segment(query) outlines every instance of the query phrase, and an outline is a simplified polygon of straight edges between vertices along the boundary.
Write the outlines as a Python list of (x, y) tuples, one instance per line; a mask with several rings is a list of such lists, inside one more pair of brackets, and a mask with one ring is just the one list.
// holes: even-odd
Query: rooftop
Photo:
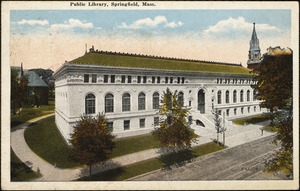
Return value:
[(154, 56), (135, 54), (124, 53), (93, 50), (93, 47), (89, 52), (84, 55), (69, 62), (73, 64), (85, 64), (92, 65), (111, 66), (115, 67), (136, 68), (155, 69), (160, 70), (164, 70), (181, 71), (190, 72), (213, 73), (236, 74), (242, 74), (246, 75), (249, 74), (249, 69), (245, 68), (240, 64), (227, 63), (206, 61), (200, 60), (187, 59), (177, 58), (164, 57)]

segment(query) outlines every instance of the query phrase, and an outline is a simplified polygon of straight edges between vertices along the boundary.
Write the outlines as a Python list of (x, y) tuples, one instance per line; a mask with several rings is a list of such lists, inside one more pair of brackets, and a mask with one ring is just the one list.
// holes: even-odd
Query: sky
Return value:
[(199, 10), (33, 10), (11, 10), (10, 15), (10, 57), (11, 65), (19, 67), (22, 62), (25, 69), (38, 68), (57, 70), (65, 61), (70, 61), (85, 54), (86, 44), (89, 49), (93, 45), (96, 49), (100, 50), (121, 52), (194, 59), (241, 64), (246, 67), (251, 36), (253, 29), (253, 23), (255, 22), (256, 32), (259, 39), (262, 54), (266, 52), (268, 47), (291, 47), (291, 11), (287, 9), (231, 10), (214, 9), (206, 10)]

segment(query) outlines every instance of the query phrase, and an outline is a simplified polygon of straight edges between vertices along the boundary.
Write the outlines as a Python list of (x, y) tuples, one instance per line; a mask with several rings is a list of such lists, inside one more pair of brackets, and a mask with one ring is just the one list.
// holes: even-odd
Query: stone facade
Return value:
[(158, 124), (159, 118), (157, 104), (159, 104), (164, 91), (168, 88), (172, 91), (177, 90), (178, 94), (183, 101), (183, 105), (190, 109), (190, 115), (194, 121), (201, 121), (208, 128), (213, 128), (213, 122), (212, 107), (218, 108), (220, 114), (224, 115), (229, 119), (257, 114), (264, 111), (259, 105), (259, 101), (255, 99), (253, 90), (250, 85), (254, 83), (251, 75), (196, 72), (178, 71), (173, 71), (154, 69), (115, 67), (85, 64), (75, 64), (66, 62), (54, 75), (55, 81), (55, 118), (57, 126), (66, 140), (70, 138), (74, 124), (80, 119), (80, 116), (87, 114), (95, 116), (99, 113), (104, 113), (109, 122), (109, 128), (119, 137), (124, 137), (148, 133)]

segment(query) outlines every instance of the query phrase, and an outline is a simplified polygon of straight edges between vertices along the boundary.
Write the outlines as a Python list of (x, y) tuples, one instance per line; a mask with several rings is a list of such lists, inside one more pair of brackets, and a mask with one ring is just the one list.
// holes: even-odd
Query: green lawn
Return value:
[(11, 150), (11, 180), (14, 181), (24, 181), (34, 179), (39, 177), (42, 176), (38, 174), (33, 171), (18, 158), (12, 149)]
[(259, 115), (247, 117), (234, 120), (233, 119), (233, 123), (239, 125), (250, 124), (254, 124), (262, 122), (270, 119), (270, 115), (268, 114), (261, 114), (263, 115)]
[(151, 134), (146, 134), (148, 135), (143, 135), (127, 138), (121, 138), (116, 140), (116, 148), (113, 150), (112, 157), (115, 157), (124, 155), (141, 151), (159, 147), (159, 142), (157, 142)]
[(268, 126), (263, 127), (263, 130), (271, 132), (277, 132), (278, 130), (279, 129), (273, 126), (270, 125)]
[(191, 150), (186, 151), (163, 156), (158, 158), (154, 158), (129, 165), (98, 173), (88, 177), (84, 177), (79, 179), (81, 181), (120, 181), (128, 179), (132, 177), (152, 171), (163, 168), (167, 168), (171, 165), (175, 164), (182, 165), (187, 161), (189, 161), (194, 158), (198, 157), (214, 152), (218, 151), (224, 148), (218, 144), (211, 142), (206, 144), (191, 148)]
[(22, 108), (22, 110), (20, 113), (20, 115), (18, 114), (11, 116), (11, 127), (14, 127), (20, 124), (24, 123), (29, 120), (46, 114), (53, 113), (54, 111), (54, 101), (49, 101), (49, 104), (47, 105), (42, 105), (38, 108), (26, 107)]
[(80, 165), (72, 160), (71, 159), (73, 152), (67, 144), (64, 139), (61, 135), (54, 122), (54, 116), (50, 116), (52, 117), (47, 118), (36, 123), (31, 124), (25, 131), (25, 139), (30, 148), (38, 155), (53, 165), (55, 165), (60, 168), (70, 168), (75, 167)]

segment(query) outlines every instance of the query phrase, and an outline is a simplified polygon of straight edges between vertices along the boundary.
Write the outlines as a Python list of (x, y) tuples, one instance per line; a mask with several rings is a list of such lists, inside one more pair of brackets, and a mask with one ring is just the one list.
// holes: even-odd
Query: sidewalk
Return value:
[[(75, 180), (83, 176), (89, 175), (89, 171), (88, 167), (79, 168), (73, 169), (63, 169), (57, 168), (53, 166), (49, 163), (34, 153), (28, 146), (24, 138), (24, 132), (29, 124), (53, 115), (53, 114), (47, 115), (30, 120), (26, 123), (18, 126), (12, 129), (11, 136), (11, 146), (14, 151), (19, 158), (25, 163), (32, 163), (32, 169), (36, 172), (38, 168), (43, 176), (40, 178), (33, 181), (68, 181)], [(228, 128), (226, 132), (226, 146), (233, 147), (238, 145), (265, 137), (274, 134), (269, 132), (264, 131), (262, 136), (260, 128), (268, 124), (268, 122), (262, 122), (264, 123), (245, 125), (247, 126), (240, 126), (234, 125)], [(103, 165), (93, 165), (92, 170), (93, 174), (96, 173), (121, 166), (127, 165), (152, 158), (158, 157), (159, 155), (158, 149), (152, 149), (143, 151), (122, 156), (114, 158)], [(196, 134), (201, 135), (197, 142), (191, 146), (196, 146), (204, 144), (210, 142), (216, 138), (216, 131), (213, 129), (203, 128), (205, 127), (194, 127)], [(222, 134), (220, 134), (219, 141), (222, 142)]]

